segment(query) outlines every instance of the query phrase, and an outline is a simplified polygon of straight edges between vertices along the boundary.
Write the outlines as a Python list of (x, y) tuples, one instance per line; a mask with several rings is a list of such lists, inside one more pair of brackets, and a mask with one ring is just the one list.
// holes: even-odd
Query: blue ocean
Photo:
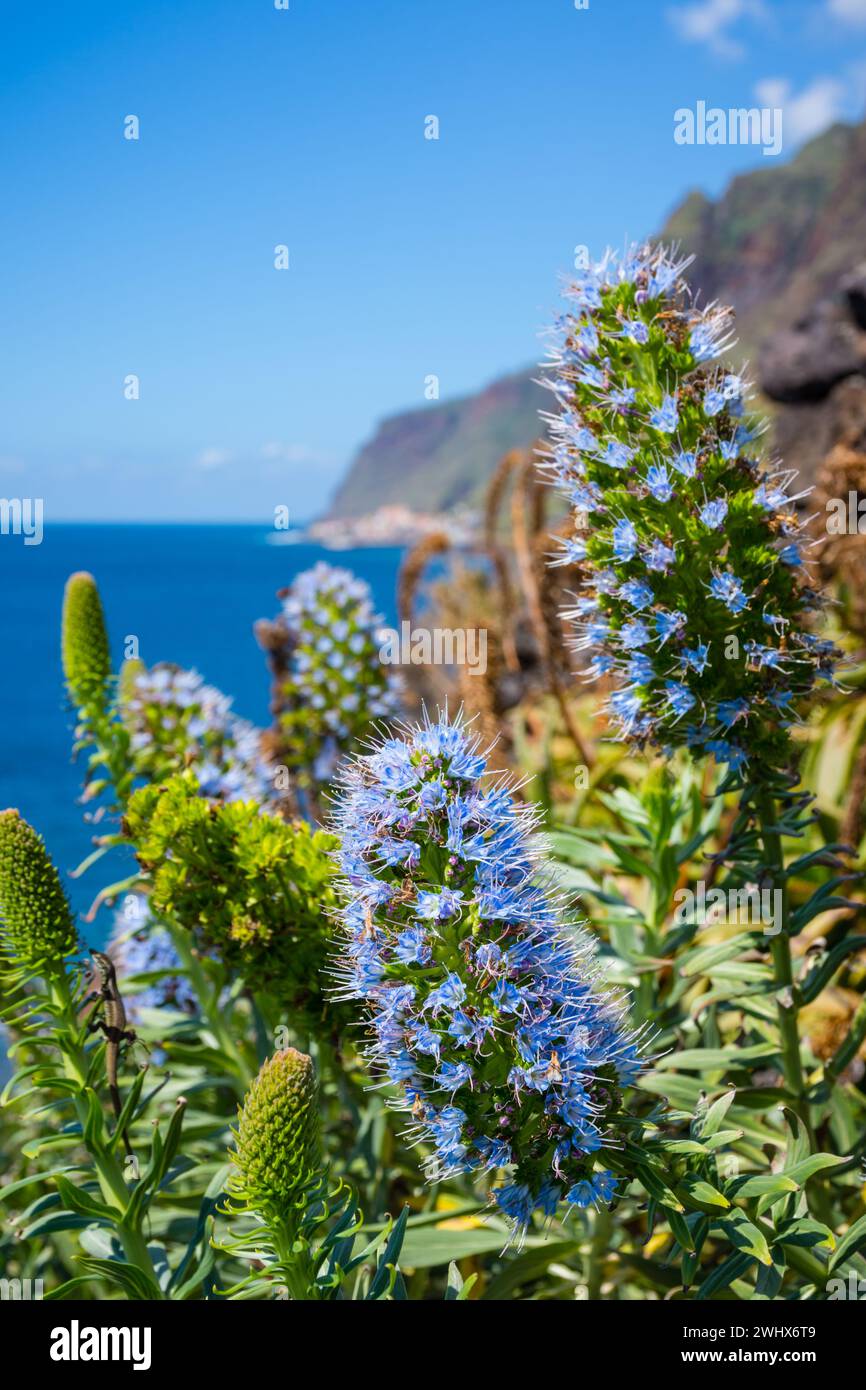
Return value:
[[(84, 913), (101, 887), (124, 876), (133, 866), (119, 851), (104, 858), (79, 881), (67, 875), (90, 852), (96, 827), (86, 822), (79, 801), (82, 769), (71, 761), (72, 717), (64, 697), (60, 661), (60, 613), (65, 580), (74, 570), (91, 570), (101, 589), (116, 668), (123, 658), (125, 638), (137, 636), (141, 658), (149, 665), (162, 659), (193, 668), (234, 699), (235, 712), (259, 724), (268, 723), (269, 679), (265, 659), (252, 634), (254, 621), (278, 613), (275, 592), (320, 558), (351, 569), (370, 583), (379, 609), (390, 624), (395, 618), (395, 582), (402, 552), (399, 548), (350, 550), (335, 554), (309, 544), (272, 544), (275, 532), (253, 525), (68, 524), (46, 527), (41, 545), (25, 546), (21, 535), (0, 535), (0, 645), (3, 675), (0, 681), (0, 807), (14, 806), (39, 830), (64, 877), (75, 911)], [(82, 931), (89, 945), (98, 944), (110, 931), (111, 914), (104, 910)]]

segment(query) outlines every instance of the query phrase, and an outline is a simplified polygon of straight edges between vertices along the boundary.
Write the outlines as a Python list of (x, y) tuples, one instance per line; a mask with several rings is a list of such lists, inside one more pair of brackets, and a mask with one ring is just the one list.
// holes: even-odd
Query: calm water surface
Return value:
[[(0, 807), (15, 806), (44, 836), (58, 867), (66, 874), (90, 852), (92, 831), (76, 802), (80, 789), (81, 770), (70, 762), (71, 720), (63, 695), (59, 650), (60, 615), (64, 580), (76, 569), (90, 570), (97, 578), (105, 605), (115, 667), (120, 664), (126, 635), (138, 637), (141, 657), (149, 664), (163, 659), (196, 668), (207, 680), (233, 697), (237, 713), (260, 724), (267, 722), (269, 680), (265, 660), (251, 632), (254, 620), (277, 614), (275, 591), (319, 559), (350, 568), (371, 584), (378, 607), (389, 623), (395, 621), (395, 583), (401, 552), (398, 548), (329, 553), (314, 545), (270, 545), (266, 529), (247, 525), (69, 525), (46, 526), (41, 546), (24, 546), (21, 536), (0, 536)], [(122, 877), (127, 863), (119, 855), (102, 861), (80, 881), (66, 880), (75, 909), (85, 910), (102, 884)], [(111, 926), (106, 912), (86, 933), (87, 941), (95, 945)]]

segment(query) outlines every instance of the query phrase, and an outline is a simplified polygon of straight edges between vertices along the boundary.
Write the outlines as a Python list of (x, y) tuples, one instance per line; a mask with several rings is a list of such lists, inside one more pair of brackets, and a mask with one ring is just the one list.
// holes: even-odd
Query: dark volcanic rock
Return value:
[(774, 449), (788, 467), (796, 470), (805, 484), (812, 484), (823, 461), (836, 445), (843, 443), (854, 449), (866, 450), (866, 376), (854, 375), (840, 382), (822, 401), (815, 403), (804, 402), (784, 406), (775, 417), (773, 439)]
[(761, 350), (758, 361), (758, 376), (761, 388), (772, 400), (784, 403), (803, 403), (823, 400), (837, 383), (866, 369), (866, 335), (854, 319), (848, 294), (840, 292), (837, 297), (816, 306), (813, 312), (792, 328), (776, 335)]
[(794, 327), (778, 332), (766, 343), (759, 356), (758, 382), (765, 395), (782, 405), (774, 420), (774, 447), (786, 464), (798, 471), (805, 483), (813, 482), (824, 459), (839, 444), (862, 450), (866, 444), (866, 317), (866, 266), (842, 276), (832, 297), (821, 299)]
[(854, 321), (861, 330), (866, 330), (866, 262), (842, 281), (841, 289), (847, 299), (851, 316)]

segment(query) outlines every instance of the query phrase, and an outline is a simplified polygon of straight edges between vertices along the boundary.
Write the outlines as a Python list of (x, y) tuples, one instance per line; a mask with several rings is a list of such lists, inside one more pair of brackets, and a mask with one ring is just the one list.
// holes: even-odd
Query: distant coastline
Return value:
[(137, 530), (142, 532), (156, 528), (205, 531), (211, 529), (255, 531), (273, 546), (317, 546), (329, 551), (401, 548), (413, 545), (428, 535), (439, 533), (446, 536), (451, 547), (459, 549), (471, 546), (478, 538), (479, 514), (465, 507), (451, 512), (420, 512), (400, 504), (389, 504), (359, 516), (317, 519), (309, 522), (300, 522), (283, 529), (256, 518), (238, 520), (218, 519), (65, 519), (46, 522), (45, 535), (63, 530)]
[(469, 546), (477, 533), (478, 517), (475, 512), (465, 509), (451, 513), (418, 512), (402, 504), (389, 504), (359, 516), (323, 519), (311, 523), (303, 533), (288, 532), (283, 534), (319, 544), (329, 550), (342, 550), (413, 545), (433, 533), (443, 533), (453, 547)]

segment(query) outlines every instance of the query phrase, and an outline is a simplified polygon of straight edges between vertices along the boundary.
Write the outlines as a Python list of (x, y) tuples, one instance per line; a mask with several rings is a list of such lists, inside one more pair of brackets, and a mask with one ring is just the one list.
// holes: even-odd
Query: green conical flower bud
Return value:
[(13, 808), (0, 812), (0, 928), (6, 953), (15, 960), (32, 967), (42, 961), (57, 962), (77, 949), (77, 934), (70, 908), (56, 869), (40, 836)]
[(318, 1084), (310, 1056), (288, 1047), (266, 1060), (246, 1095), (239, 1117), (236, 1149), (231, 1155), (237, 1170), (232, 1186), (235, 1194), (260, 1213), (286, 1219), (302, 1210), (310, 1187), (321, 1175), (320, 1126), (318, 1108)]
[(136, 696), (138, 679), (145, 674), (147, 668), (140, 658), (126, 659), (121, 665), (118, 678), (118, 699), (121, 713), (127, 712), (128, 702)]
[(111, 670), (109, 647), (103, 609), (97, 585), (92, 575), (86, 572), (78, 572), (70, 576), (65, 587), (62, 621), (62, 664), (70, 695), (76, 706), (82, 709), (92, 707), (101, 710), (105, 707), (107, 685)]

